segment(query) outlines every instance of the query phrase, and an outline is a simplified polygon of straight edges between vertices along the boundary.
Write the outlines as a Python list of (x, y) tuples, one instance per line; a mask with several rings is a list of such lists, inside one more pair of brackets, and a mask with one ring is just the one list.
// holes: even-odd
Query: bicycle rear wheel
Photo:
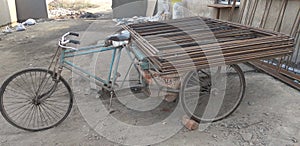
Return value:
[[(3, 116), (9, 123), (18, 128), (29, 131), (39, 131), (48, 129), (56, 126), (66, 119), (70, 112), (72, 107), (73, 101), (73, 94), (70, 87), (66, 81), (62, 78), (61, 76), (57, 82), (53, 77), (53, 72), (45, 69), (34, 68), (32, 69), (26, 69), (18, 72), (14, 74), (7, 79), (2, 86), (0, 90), (0, 111)], [(38, 102), (36, 102), (46, 96), (48, 97), (44, 99)]]
[(246, 84), (244, 75), (241, 69), (238, 65), (230, 65), (226, 66), (218, 67), (211, 69), (206, 69), (198, 71), (192, 71), (187, 74), (185, 80), (183, 81), (180, 94), (181, 96), (183, 106), (187, 114), (193, 119), (199, 122), (213, 122), (221, 120), (227, 117), (231, 114), (237, 109), (241, 102), (244, 96), (245, 92), (245, 88)]

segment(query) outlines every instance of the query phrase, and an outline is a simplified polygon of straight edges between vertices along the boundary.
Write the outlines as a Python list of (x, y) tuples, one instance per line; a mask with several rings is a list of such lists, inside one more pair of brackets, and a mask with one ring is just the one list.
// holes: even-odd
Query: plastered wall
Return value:
[(16, 12), (15, 1), (13, 0), (0, 0), (0, 26), (2, 26), (13, 23), (17, 21), (17, 16)]

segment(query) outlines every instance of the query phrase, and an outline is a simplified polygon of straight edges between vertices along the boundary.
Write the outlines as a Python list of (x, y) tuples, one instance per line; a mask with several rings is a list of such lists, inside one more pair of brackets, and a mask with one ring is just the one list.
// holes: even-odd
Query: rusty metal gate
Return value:
[[(271, 9), (275, 7), (278, 8), (277, 10), (278, 16), (271, 22), (275, 24), (272, 29), (273, 31), (280, 32), (285, 28), (285, 33), (295, 38), (295, 48), (292, 56), (279, 58), (268, 60), (253, 61), (249, 63), (284, 82), (299, 90), (300, 90), (300, 1), (280, 0), (244, 0), (240, 12), (239, 17), (237, 21), (242, 24), (254, 26), (266, 29), (270, 29), (270, 26), (266, 26), (267, 21), (271, 21), (270, 18)], [(292, 22), (290, 18), (288, 21), (290, 27), (288, 29), (283, 27), (283, 23), (287, 23), (286, 17), (292, 17), (293, 15)], [(257, 14), (257, 9), (263, 9), (263, 13)], [(258, 16), (260, 20), (254, 24), (254, 19), (258, 19)], [(273, 3), (280, 2), (280, 5)], [(295, 4), (297, 6), (290, 7)]]

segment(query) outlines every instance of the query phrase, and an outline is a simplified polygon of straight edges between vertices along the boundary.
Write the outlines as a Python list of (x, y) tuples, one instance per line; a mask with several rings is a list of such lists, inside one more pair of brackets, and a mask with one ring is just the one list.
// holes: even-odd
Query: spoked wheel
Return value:
[(188, 115), (193, 119), (199, 122), (214, 122), (225, 118), (234, 112), (240, 104), (244, 95), (245, 91), (245, 78), (243, 73), (241, 69), (238, 65), (232, 65), (228, 66), (218, 67), (212, 69), (208, 69), (197, 71), (188, 72), (181, 86), (181, 90), (180, 94), (182, 103), (185, 110)]
[(39, 131), (48, 129), (56, 126), (66, 119), (71, 110), (73, 102), (73, 94), (70, 87), (66, 81), (62, 77), (57, 82), (53, 77), (53, 72), (45, 69), (36, 69), (27, 69), (16, 73), (7, 79), (2, 86), (0, 92), (0, 109), (2, 114), (7, 121), (14, 126), (25, 130), (32, 131)]

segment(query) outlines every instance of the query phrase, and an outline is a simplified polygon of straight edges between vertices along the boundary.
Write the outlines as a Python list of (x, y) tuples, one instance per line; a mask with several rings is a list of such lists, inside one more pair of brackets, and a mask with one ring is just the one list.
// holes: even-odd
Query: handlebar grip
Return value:
[(73, 35), (74, 36), (79, 37), (79, 33), (71, 32), (70, 31), (69, 35)]
[(69, 43), (78, 44), (80, 44), (80, 41), (74, 40), (69, 40)]

